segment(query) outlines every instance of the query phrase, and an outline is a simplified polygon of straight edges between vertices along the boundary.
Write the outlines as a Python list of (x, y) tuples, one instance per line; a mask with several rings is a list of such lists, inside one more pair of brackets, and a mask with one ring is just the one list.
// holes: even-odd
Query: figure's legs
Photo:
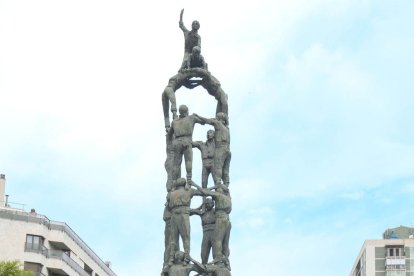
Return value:
[(165, 243), (164, 260), (164, 267), (166, 263), (167, 264), (169, 256), (170, 256), (171, 244), (170, 246), (171, 240), (171, 226), (170, 222), (166, 222), (165, 225), (164, 238), (165, 236)]
[(184, 249), (184, 253), (188, 254), (189, 256), (190, 252), (190, 217), (188, 213), (186, 214), (179, 214), (175, 215), (177, 218), (176, 223), (177, 221), (176, 229), (177, 227), (178, 232), (181, 237), (183, 244)]
[(224, 162), (223, 167), (222, 176), (223, 180), (223, 184), (227, 186), (228, 188), (229, 184), (229, 170), (231, 158), (231, 151), (230, 153), (228, 150), (227, 157)]
[(172, 153), (167, 153), (167, 158), (165, 162), (165, 168), (167, 172), (167, 178), (166, 187), (168, 192), (171, 191), (173, 178), (173, 170), (174, 154)]
[(171, 111), (173, 114), (173, 119), (176, 119), (177, 117), (177, 111), (176, 102), (175, 93), (174, 89), (170, 86), (167, 86), (165, 89), (165, 93), (167, 96), (171, 104)]
[(223, 257), (223, 242), (228, 226), (229, 222), (227, 218), (216, 218), (216, 222), (214, 232), (213, 245), (214, 259), (222, 259)]
[(230, 222), (229, 222), (223, 241), (223, 253), (226, 258), (227, 259), (228, 259), (230, 254), (229, 243), (231, 228), (232, 227)]
[(176, 251), (176, 247), (177, 249), (179, 246), (179, 231), (178, 227), (180, 222), (178, 219), (177, 215), (173, 214), (171, 218), (170, 237), (170, 241), (169, 264), (172, 264), (174, 259), (174, 255)]
[(174, 140), (173, 145), (174, 154), (172, 168), (173, 175), (172, 176), (172, 180), (175, 180), (179, 178), (181, 174), (181, 167), (183, 151), (183, 145), (182, 141), (176, 140)]
[(207, 264), (210, 252), (210, 250), (212, 246), (212, 240), (213, 230), (208, 230), (203, 232), (203, 236), (201, 248), (201, 256), (202, 264)]
[(169, 103), (171, 103), (171, 111), (173, 115), (173, 119), (177, 119), (177, 111), (175, 93), (174, 89), (170, 86), (168, 85), (164, 90), (163, 94), (162, 95), (162, 99), (163, 111), (164, 115), (165, 127), (169, 127), (170, 126), (169, 113)]
[(205, 166), (203, 166), (202, 171), (202, 186), (203, 188), (207, 188), (209, 173), (210, 175), (210, 168), (208, 168)]
[(164, 117), (165, 127), (170, 127), (169, 112), (169, 100), (167, 95), (165, 91), (165, 89), (162, 95), (162, 101)]
[(190, 252), (190, 225), (189, 214), (181, 214), (179, 219), (180, 223), (178, 226), (178, 229), (182, 239), (184, 251), (188, 256)]
[(222, 178), (222, 172), (225, 159), (225, 149), (221, 147), (222, 148), (216, 148), (215, 151), (213, 167), (213, 177), (215, 185), (217, 186)]
[(186, 170), (186, 175), (187, 181), (191, 181), (192, 177), (192, 163), (193, 155), (192, 148), (191, 144), (187, 144), (189, 145), (185, 145), (184, 153), (184, 157)]

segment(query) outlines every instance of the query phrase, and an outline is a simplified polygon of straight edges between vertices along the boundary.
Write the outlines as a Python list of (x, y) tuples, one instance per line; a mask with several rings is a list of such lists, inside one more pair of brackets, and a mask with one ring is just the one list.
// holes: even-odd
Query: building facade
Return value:
[(414, 228), (402, 226), (395, 228), (386, 230), (383, 234), (383, 240), (366, 240), (363, 245), (351, 271), (350, 276), (414, 276)]
[[(0, 261), (21, 261), (24, 265), (24, 269), (34, 271), (36, 276), (44, 275), (49, 276), (77, 275), (86, 276), (117, 276), (111, 269), (109, 263), (101, 260), (94, 252), (66, 223), (49, 220), (46, 216), (38, 214), (33, 210), (30, 213), (20, 209), (10, 207), (7, 201), (2, 201), (7, 203), (0, 204)], [(4, 194), (4, 175), (1, 175), (0, 184)]]

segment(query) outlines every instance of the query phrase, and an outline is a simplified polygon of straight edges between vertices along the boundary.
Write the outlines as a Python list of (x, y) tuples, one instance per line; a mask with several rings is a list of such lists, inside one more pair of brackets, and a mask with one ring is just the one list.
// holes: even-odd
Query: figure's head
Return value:
[(188, 116), (188, 107), (185, 105), (180, 105), (179, 107), (179, 111), (180, 117), (184, 117)]
[(211, 210), (214, 206), (214, 203), (212, 199), (210, 198), (206, 198), (204, 203), (207, 210)]
[(197, 56), (200, 55), (201, 51), (201, 48), (198, 46), (194, 46), (192, 49), (192, 54)]
[(228, 117), (225, 113), (221, 112), (220, 112), (216, 114), (216, 119), (223, 123), (223, 124), (228, 125)]
[(214, 130), (208, 130), (207, 133), (207, 139), (209, 140), (214, 138), (215, 132)]
[(176, 188), (185, 186), (186, 184), (186, 179), (182, 178), (177, 178), (179, 179), (175, 180), (175, 186)]
[(176, 263), (180, 263), (184, 262), (185, 257), (185, 253), (181, 251), (177, 251), (174, 255), (174, 258)]
[(198, 31), (198, 30), (200, 27), (200, 23), (196, 20), (195, 19), (192, 23), (192, 30)]

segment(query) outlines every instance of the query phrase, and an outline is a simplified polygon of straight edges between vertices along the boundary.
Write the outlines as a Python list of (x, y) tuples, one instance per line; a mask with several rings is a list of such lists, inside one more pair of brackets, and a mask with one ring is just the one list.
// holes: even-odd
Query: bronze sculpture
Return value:
[[(221, 83), (208, 71), (207, 64), (201, 54), (201, 39), (198, 33), (200, 25), (198, 21), (193, 21), (191, 31), (185, 27), (183, 21), (184, 8), (180, 14), (179, 26), (183, 32), (185, 40), (183, 61), (178, 72), (170, 79), (162, 94), (162, 102), (166, 135), (166, 152), (165, 169), (167, 173), (166, 187), (167, 191), (167, 201), (165, 205), (163, 218), (165, 223), (164, 238), (164, 260), (161, 276), (188, 276), (193, 270), (204, 276), (231, 276), (229, 242), (231, 227), (229, 216), (232, 209), (232, 202), (229, 189), (231, 152), (230, 151), (230, 135), (228, 113), (228, 97), (221, 87)], [(182, 105), (177, 109), (176, 92), (181, 88), (192, 89), (196, 87), (203, 87), (217, 102), (215, 113), (217, 117), (208, 119), (196, 114), (189, 115), (188, 106)], [(190, 215), (200, 215), (203, 232), (203, 239), (201, 247), (201, 264), (190, 257)], [(201, 188), (195, 184), (192, 178), (193, 147), (200, 149), (202, 160)], [(215, 129), (207, 131), (207, 141), (192, 141), (193, 132), (196, 124), (209, 124)], [(191, 209), (191, 200), (193, 196), (203, 196), (203, 203), (199, 208)], [(186, 171), (186, 177), (181, 179), (181, 168), (183, 157)], [(214, 187), (208, 187), (208, 180), (210, 173), (214, 181)], [(210, 250), (214, 260), (209, 263)], [(180, 249), (180, 239), (183, 246), (183, 253)], [(170, 112), (173, 118), (170, 122)]]

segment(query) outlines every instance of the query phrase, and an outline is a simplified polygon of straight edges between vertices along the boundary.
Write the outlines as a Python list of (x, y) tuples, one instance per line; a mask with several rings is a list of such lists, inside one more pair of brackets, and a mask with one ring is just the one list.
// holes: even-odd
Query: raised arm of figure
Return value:
[(183, 17), (184, 9), (182, 9), (180, 13), (180, 17), (179, 26), (181, 30), (182, 28), (183, 32), (189, 32), (188, 30), (184, 25), (183, 21)]

